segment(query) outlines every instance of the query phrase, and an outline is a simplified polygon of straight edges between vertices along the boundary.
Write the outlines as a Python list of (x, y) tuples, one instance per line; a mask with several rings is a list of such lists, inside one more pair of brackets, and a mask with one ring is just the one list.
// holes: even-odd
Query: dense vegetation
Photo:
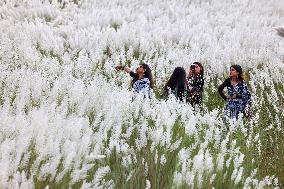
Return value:
[[(12, 0), (0, 2), (0, 168), (0, 188), (105, 188), (276, 188), (284, 185), (284, 157), (283, 108), (284, 101), (283, 74), (283, 38), (277, 36), (274, 27), (280, 26), (284, 14), (281, 1), (275, 0), (250, 0), (225, 2), (220, 0), (162, 1), (99, 1), (37, 0), (23, 1)], [(227, 76), (228, 69), (231, 64), (241, 64), (245, 71), (245, 77), (252, 93), (253, 103), (253, 118), (249, 120), (241, 118), (236, 122), (224, 124), (222, 118), (224, 103), (216, 91), (217, 87)], [(176, 66), (184, 66), (187, 70), (193, 61), (201, 61), (205, 67), (205, 89), (202, 109), (194, 112), (190, 105), (177, 102), (173, 97), (166, 101), (161, 96), (162, 88)], [(134, 69), (141, 61), (150, 64), (155, 77), (154, 99), (148, 100), (134, 96), (129, 85), (130, 77), (124, 73), (115, 71), (114, 66), (118, 64), (126, 65)]]

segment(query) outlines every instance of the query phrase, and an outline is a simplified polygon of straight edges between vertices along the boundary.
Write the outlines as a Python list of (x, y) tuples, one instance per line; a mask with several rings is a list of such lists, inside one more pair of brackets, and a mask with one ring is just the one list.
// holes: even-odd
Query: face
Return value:
[(195, 66), (194, 73), (196, 74), (200, 74), (202, 70), (202, 69), (198, 64), (194, 64)]
[(142, 65), (139, 65), (139, 67), (137, 67), (136, 72), (136, 73), (140, 74), (138, 73), (144, 73), (145, 71)]
[(239, 72), (238, 72), (232, 67), (231, 66), (229, 76), (232, 77), (237, 77), (239, 74)]

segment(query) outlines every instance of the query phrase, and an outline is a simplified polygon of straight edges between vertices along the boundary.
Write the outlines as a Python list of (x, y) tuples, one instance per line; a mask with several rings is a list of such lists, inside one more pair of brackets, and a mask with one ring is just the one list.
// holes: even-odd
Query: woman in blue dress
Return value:
[(151, 70), (149, 66), (147, 64), (143, 63), (144, 64), (140, 64), (136, 69), (136, 72), (131, 71), (131, 69), (125, 66), (120, 65), (115, 67), (117, 71), (118, 70), (123, 70), (128, 73), (129, 73), (132, 78), (133, 78), (131, 84), (131, 85), (136, 93), (142, 94), (143, 96), (147, 98), (151, 98), (151, 90), (153, 87), (153, 80)]
[[(242, 73), (243, 75), (242, 69), (240, 65), (232, 65), (230, 68), (229, 78), (228, 78), (218, 87), (218, 91), (221, 96), (226, 102), (225, 113), (224, 112), (225, 116), (226, 117), (234, 119), (238, 119), (240, 113), (244, 113), (244, 116), (248, 117), (250, 116), (251, 96), (246, 83), (244, 79)], [(223, 94), (223, 90), (226, 86), (227, 90), (227, 95)]]

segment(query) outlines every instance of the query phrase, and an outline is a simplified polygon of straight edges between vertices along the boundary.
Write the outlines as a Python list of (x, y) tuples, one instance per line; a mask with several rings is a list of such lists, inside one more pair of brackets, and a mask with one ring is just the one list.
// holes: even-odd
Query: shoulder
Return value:
[(227, 87), (231, 85), (231, 81), (230, 78), (227, 78), (227, 80), (226, 78), (220, 86), (226, 87), (225, 86)]
[(137, 78), (138, 76), (138, 74), (137, 74), (132, 71), (128, 73), (130, 74), (130, 76), (134, 78)]
[(227, 88), (231, 86), (231, 82), (230, 78), (228, 78), (224, 80), (223, 83), (218, 86), (218, 90), (223, 90), (226, 86)]
[(226, 80), (222, 83), (226, 86), (230, 86), (231, 84), (231, 80), (232, 79), (229, 78), (225, 79)]

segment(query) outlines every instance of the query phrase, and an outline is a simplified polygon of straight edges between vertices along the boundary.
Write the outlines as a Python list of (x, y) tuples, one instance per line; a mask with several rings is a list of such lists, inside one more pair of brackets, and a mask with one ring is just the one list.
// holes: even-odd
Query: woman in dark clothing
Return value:
[(189, 74), (187, 78), (188, 85), (188, 89), (187, 102), (189, 102), (192, 106), (201, 105), (202, 100), (202, 96), (204, 83), (203, 72), (204, 74), (204, 69), (201, 63), (199, 62), (194, 62), (190, 67)]
[(186, 82), (186, 71), (181, 67), (176, 67), (170, 78), (167, 82), (164, 88), (164, 92), (167, 97), (170, 93), (171, 93), (175, 95), (175, 96), (178, 100), (183, 101), (183, 100), (185, 96), (187, 87)]
[(128, 73), (129, 73), (132, 78), (133, 78), (131, 84), (135, 92), (139, 93), (144, 95), (144, 97), (151, 98), (151, 90), (153, 87), (153, 80), (151, 70), (149, 66), (147, 64), (143, 63), (144, 64), (140, 64), (138, 68), (136, 69), (136, 73), (130, 70), (130, 68), (120, 65), (115, 67), (116, 70), (123, 70)]
[[(240, 113), (244, 113), (245, 116), (249, 116), (249, 112), (251, 104), (251, 95), (249, 91), (246, 83), (242, 75), (242, 69), (240, 65), (232, 65), (230, 68), (230, 73), (228, 78), (218, 87), (218, 91), (221, 96), (226, 102), (225, 113), (224, 112), (225, 117), (233, 118), (237, 119)], [(223, 89), (227, 86), (227, 96), (223, 93)]]

